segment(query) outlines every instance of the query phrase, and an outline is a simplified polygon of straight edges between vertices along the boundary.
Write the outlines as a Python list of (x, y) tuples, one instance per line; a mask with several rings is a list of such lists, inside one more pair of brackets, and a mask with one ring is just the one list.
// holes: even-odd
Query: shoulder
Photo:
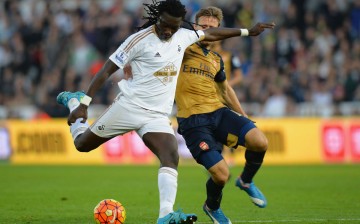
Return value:
[(192, 51), (200, 49), (200, 47), (195, 43), (191, 44), (187, 49), (188, 50), (192, 50)]
[(131, 50), (132, 49), (136, 49), (140, 47), (145, 43), (147, 43), (149, 42), (149, 38), (153, 38), (154, 36), (154, 30), (151, 28), (153, 27), (148, 27), (148, 28), (141, 30), (129, 36), (126, 40), (122, 45), (122, 48), (127, 52)]
[(186, 28), (180, 27), (182, 28), (179, 28), (177, 32), (183, 34), (187, 34), (195, 31)]
[(203, 55), (203, 50), (198, 44), (194, 43), (192, 44), (188, 47), (186, 48), (185, 53), (185, 54), (189, 55), (187, 54), (194, 55), (201, 55), (200, 57), (204, 56)]
[(222, 56), (217, 52), (211, 50), (210, 52), (215, 56), (213, 57), (220, 59), (218, 60), (222, 61)]
[(196, 31), (194, 30), (181, 27), (177, 32), (177, 35), (182, 36), (193, 36), (195, 37), (204, 35), (203, 31), (200, 30)]
[(143, 39), (147, 37), (151, 34), (154, 34), (155, 30), (154, 32), (153, 26), (151, 26), (149, 27), (134, 33), (128, 37), (129, 40), (133, 40), (135, 39), (139, 40)]
[(213, 56), (213, 58), (216, 62), (220, 64), (220, 68), (221, 70), (224, 66), (224, 62), (222, 56), (218, 53), (214, 51), (210, 51), (210, 52)]

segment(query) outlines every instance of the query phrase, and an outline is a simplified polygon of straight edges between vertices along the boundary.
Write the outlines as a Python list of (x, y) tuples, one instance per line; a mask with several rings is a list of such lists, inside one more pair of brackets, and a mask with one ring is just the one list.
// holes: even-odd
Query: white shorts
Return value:
[(142, 139), (143, 135), (149, 132), (159, 132), (173, 134), (174, 136), (174, 130), (171, 125), (171, 121), (169, 120), (168, 115), (163, 113), (149, 110), (143, 108), (136, 105), (132, 103), (122, 95), (118, 95), (114, 101), (100, 117), (90, 126), (90, 130), (95, 134), (101, 137), (106, 138), (111, 138), (120, 135), (124, 134), (131, 131), (136, 131)]

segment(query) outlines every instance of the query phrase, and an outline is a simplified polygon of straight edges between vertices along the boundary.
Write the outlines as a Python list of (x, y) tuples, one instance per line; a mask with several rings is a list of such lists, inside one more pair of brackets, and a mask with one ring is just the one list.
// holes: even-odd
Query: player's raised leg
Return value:
[(252, 202), (258, 207), (263, 208), (267, 206), (267, 201), (265, 197), (261, 191), (257, 188), (253, 181), (253, 178), (257, 172), (260, 168), (263, 162), (263, 159), (267, 150), (268, 142), (264, 134), (257, 128), (252, 128), (245, 136), (245, 145), (247, 149), (245, 153), (245, 157), (246, 161), (244, 169), (240, 177), (236, 180), (235, 185), (246, 192), (249, 196)]
[(263, 208), (268, 204), (265, 197), (252, 181), (254, 177), (261, 166), (268, 146), (268, 142), (265, 136), (255, 125), (251, 120), (243, 116), (240, 116), (232, 111), (225, 109), (216, 131), (216, 136), (222, 143), (228, 145), (226, 146), (237, 148), (238, 144), (246, 147), (245, 157), (246, 161), (244, 168), (239, 178), (236, 180), (235, 185), (248, 194), (252, 202), (258, 207)]
[[(83, 122), (83, 118), (78, 118), (74, 123), (70, 123), (70, 129), (74, 142), (76, 149), (81, 152), (88, 152), (96, 148), (109, 139), (100, 137), (93, 133), (89, 128), (88, 122)], [(60, 93), (57, 97), (57, 102), (63, 105), (70, 110), (70, 113), (79, 107), (81, 99), (85, 97), (85, 93), (81, 91), (75, 92), (71, 92), (65, 91)], [(87, 120), (87, 113), (85, 117)]]

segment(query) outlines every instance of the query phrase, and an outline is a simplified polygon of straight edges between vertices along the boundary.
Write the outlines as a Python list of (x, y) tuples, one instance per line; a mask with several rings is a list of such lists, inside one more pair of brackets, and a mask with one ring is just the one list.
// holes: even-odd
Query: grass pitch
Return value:
[[(51, 223), (68, 224), (73, 223), (80, 224), (93, 223), (93, 208), (101, 199), (110, 198), (118, 200), (125, 206), (127, 214), (126, 224), (156, 223), (158, 212), (157, 167), (153, 166), (26, 166), (16, 166), (4, 164), (0, 164), (0, 223), (37, 224)], [(308, 166), (268, 166), (264, 165), (255, 179), (257, 185), (268, 198), (268, 207), (263, 209), (258, 208), (251, 203), (246, 193), (234, 187), (234, 180), (243, 167), (231, 167), (233, 177), (224, 189), (222, 208), (225, 213), (234, 223), (299, 223), (303, 224), (312, 223), (360, 223), (360, 165), (330, 165)], [(186, 166), (182, 165), (179, 169), (179, 187), (175, 209), (181, 208), (186, 212), (198, 214), (198, 224), (211, 223), (209, 219), (203, 212), (201, 208), (205, 199), (205, 182), (207, 178), (206, 172), (199, 166)]]

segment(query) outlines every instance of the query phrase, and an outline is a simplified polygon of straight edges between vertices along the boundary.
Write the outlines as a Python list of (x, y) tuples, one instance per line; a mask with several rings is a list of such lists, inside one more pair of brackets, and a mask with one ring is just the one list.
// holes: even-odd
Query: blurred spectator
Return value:
[[(241, 59), (243, 76), (240, 84), (236, 85), (234, 89), (249, 114), (256, 116), (301, 116), (310, 115), (321, 116), (342, 115), (346, 116), (359, 114), (360, 88), (360, 0), (320, 0), (316, 1), (304, 0), (225, 0), (221, 1), (183, 0), (188, 10), (187, 20), (191, 20), (198, 9), (203, 6), (214, 5), (223, 9), (225, 26), (233, 27), (251, 27), (255, 21), (273, 21), (278, 25), (275, 31), (257, 38), (232, 38), (224, 41), (223, 48)], [(65, 117), (66, 113), (63, 108), (58, 106), (55, 101), (57, 93), (64, 90), (73, 91), (85, 88), (90, 83), (91, 77), (114, 49), (143, 22), (143, 4), (152, 0), (78, 0), (74, 1), (52, 0), (2, 0), (0, 6), (0, 119), (12, 117), (24, 118)], [(109, 104), (114, 95), (118, 93), (117, 81), (124, 77), (120, 70), (106, 85), (93, 100), (94, 104), (103, 105)], [(316, 104), (331, 108), (325, 113), (318, 109)], [(15, 110), (20, 106), (25, 109), (20, 113)]]
[(262, 115), (266, 117), (282, 117), (286, 115), (287, 113), (287, 97), (284, 92), (282, 88), (279, 86), (273, 86), (270, 90), (270, 95), (266, 100), (264, 106)]
[(352, 37), (355, 39), (359, 39), (360, 37), (360, 0), (355, 0), (351, 6), (350, 7), (350, 15), (351, 31)]

